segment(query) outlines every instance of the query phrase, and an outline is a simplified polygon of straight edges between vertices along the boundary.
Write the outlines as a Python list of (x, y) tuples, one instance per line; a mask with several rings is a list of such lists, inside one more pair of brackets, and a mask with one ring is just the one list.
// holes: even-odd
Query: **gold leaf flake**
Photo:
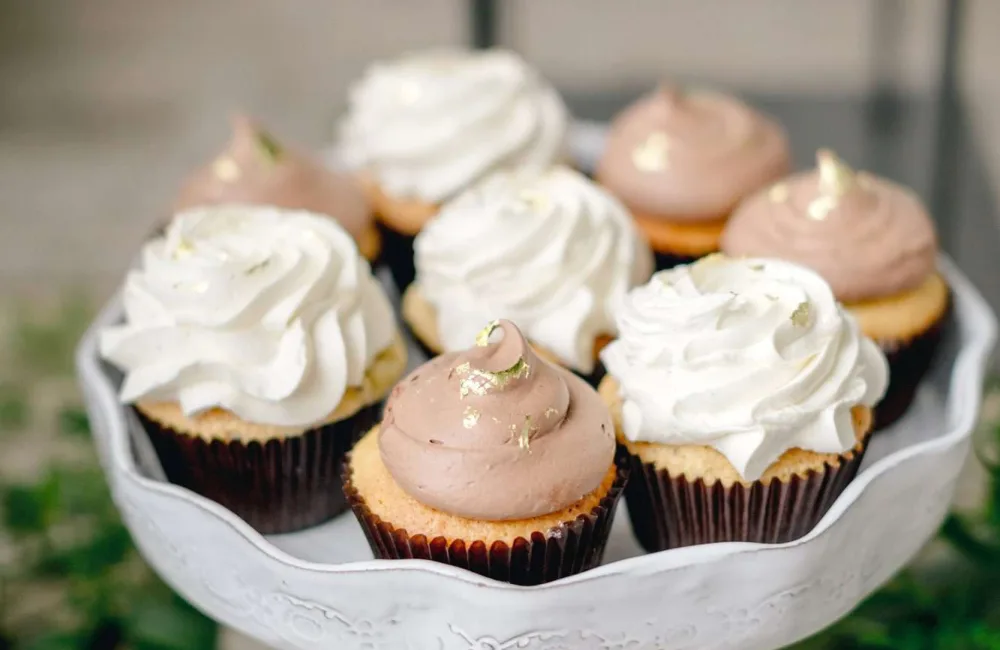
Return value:
[(531, 436), (534, 430), (531, 424), (531, 420), (530, 415), (526, 415), (524, 424), (520, 432), (518, 439), (518, 445), (521, 450), (530, 451), (530, 444)]
[(775, 203), (782, 203), (788, 200), (790, 193), (789, 186), (785, 183), (778, 183), (773, 185), (768, 192), (768, 196), (771, 201)]
[(223, 156), (215, 160), (212, 166), (213, 173), (218, 179), (228, 183), (234, 182), (241, 177), (241, 171), (235, 160), (228, 156)]
[(467, 364), (463, 364), (455, 370), (465, 375), (460, 382), (460, 398), (464, 398), (471, 394), (484, 396), (494, 389), (502, 390), (512, 381), (530, 375), (530, 367), (521, 356), (510, 368), (495, 372), (472, 368)]
[(551, 203), (549, 196), (542, 192), (533, 190), (525, 190), (520, 192), (517, 196), (518, 201), (527, 209), (537, 213), (547, 211)]
[(553, 407), (548, 407), (545, 411), (545, 417), (551, 417), (559, 414), (559, 410)]
[(478, 422), (481, 415), (480, 411), (468, 405), (465, 410), (463, 416), (463, 427), (467, 429), (473, 428)]
[(476, 335), (475, 343), (479, 347), (488, 347), (490, 337), (494, 331), (500, 327), (499, 320), (493, 320)]
[(172, 252), (171, 257), (176, 260), (183, 259), (191, 256), (194, 252), (194, 246), (187, 240), (183, 238), (180, 238)]
[(817, 152), (817, 164), (819, 176), (818, 187), (819, 196), (812, 200), (807, 207), (807, 214), (809, 218), (818, 221), (825, 220), (833, 210), (837, 208), (841, 198), (857, 185), (855, 172), (832, 151), (827, 149), (822, 149)]
[(638, 145), (632, 151), (632, 161), (635, 167), (641, 171), (648, 172), (656, 172), (665, 170), (668, 165), (668, 154), (670, 147), (669, 136), (663, 131), (653, 131)]
[(811, 311), (809, 303), (804, 301), (800, 303), (791, 315), (791, 322), (796, 327), (807, 327), (809, 324), (811, 316)]
[(248, 268), (244, 273), (247, 277), (248, 276), (252, 275), (266, 268), (271, 262), (271, 258), (267, 258), (257, 263)]
[(258, 148), (265, 160), (271, 163), (275, 163), (283, 156), (283, 149), (279, 143), (269, 134), (263, 131), (256, 132), (256, 141)]

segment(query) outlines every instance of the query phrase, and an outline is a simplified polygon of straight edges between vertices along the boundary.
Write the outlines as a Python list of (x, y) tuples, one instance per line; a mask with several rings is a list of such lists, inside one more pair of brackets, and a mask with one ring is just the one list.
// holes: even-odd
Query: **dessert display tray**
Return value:
[[(642, 650), (736, 648), (746, 650), (779, 648), (812, 634), (841, 617), (909, 561), (937, 529), (947, 512), (978, 416), (983, 379), (996, 334), (996, 319), (980, 295), (953, 263), (943, 258), (940, 266), (953, 290), (954, 308), (936, 361), (907, 416), (873, 439), (860, 473), (817, 527), (801, 540), (781, 545), (726, 543), (644, 554), (634, 540), (621, 505), (602, 567), (540, 587), (517, 587), (492, 581), (467, 571), (422, 560), (374, 561), (355, 518), (349, 512), (326, 524), (299, 533), (263, 537), (225, 508), (164, 480), (151, 446), (116, 397), (120, 376), (98, 358), (98, 331), (123, 317), (117, 296), (104, 308), (78, 347), (77, 368), (99, 454), (116, 502), (142, 554), (173, 588), (211, 617), (277, 648), (395, 650)], [(600, 125), (578, 125), (574, 152), (584, 168), (600, 148), (602, 132)], [(423, 360), (413, 349), (411, 366)]]

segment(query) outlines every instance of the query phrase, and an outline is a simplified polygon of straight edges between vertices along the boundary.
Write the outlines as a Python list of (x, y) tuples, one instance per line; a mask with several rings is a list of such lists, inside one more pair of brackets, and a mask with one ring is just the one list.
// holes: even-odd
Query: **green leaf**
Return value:
[(125, 636), (130, 646), (136, 650), (211, 650), (215, 647), (217, 631), (216, 624), (179, 599), (172, 599), (166, 602), (157, 602), (153, 601), (138, 603), (125, 621)]
[(9, 384), (1, 384), (0, 389), (0, 433), (20, 430), (27, 424), (29, 411), (27, 396), (22, 388)]
[(50, 475), (34, 486), (16, 485), (7, 487), (3, 495), (3, 523), (6, 530), (15, 535), (42, 534), (55, 518), (59, 504), (59, 487), (54, 475)]
[(79, 632), (48, 631), (25, 642), (17, 646), (18, 650), (77, 650), (87, 647), (87, 636)]
[(73, 579), (89, 580), (102, 578), (117, 565), (127, 559), (133, 548), (131, 538), (126, 528), (120, 525), (110, 525), (100, 529), (89, 539), (65, 549), (59, 549), (45, 556), (36, 570), (47, 575), (69, 577)]
[(82, 409), (78, 407), (65, 407), (59, 411), (59, 432), (65, 435), (79, 437), (88, 437), (90, 433), (89, 421), (86, 412)]

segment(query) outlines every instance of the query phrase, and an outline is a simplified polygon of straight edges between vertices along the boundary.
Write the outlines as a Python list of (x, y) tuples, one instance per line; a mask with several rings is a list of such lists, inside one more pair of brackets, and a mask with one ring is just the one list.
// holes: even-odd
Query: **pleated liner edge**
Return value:
[(169, 481), (189, 489), (226, 507), (262, 534), (276, 534), (296, 531), (322, 523), (347, 510), (348, 506), (340, 483), (343, 460), (363, 434), (378, 421), (382, 405), (381, 401), (365, 407), (349, 418), (312, 429), (294, 437), (246, 442), (239, 441), (207, 440), (175, 431), (152, 420), (135, 409), (141, 424), (148, 435)]
[(519, 536), (512, 544), (497, 540), (488, 545), (483, 541), (453, 540), (450, 544), (443, 536), (429, 538), (424, 534), (410, 535), (406, 529), (398, 529), (371, 512), (362, 496), (351, 483), (350, 459), (344, 464), (343, 481), (347, 500), (359, 521), (376, 559), (425, 559), (469, 570), (480, 575), (500, 581), (525, 586), (542, 584), (585, 571), (600, 565), (605, 551), (616, 509), (630, 472), (626, 464), (618, 463), (616, 478), (608, 492), (591, 512), (550, 530), (532, 532), (529, 540)]
[(797, 475), (786, 481), (773, 480), (768, 483), (756, 482), (750, 486), (736, 485), (725, 487), (719, 482), (708, 485), (701, 478), (691, 482), (683, 476), (677, 477), (622, 450), (630, 466), (630, 480), (624, 492), (633, 531), (641, 546), (649, 552), (700, 544), (735, 541), (740, 542), (783, 543), (800, 538), (813, 529), (856, 475), (864, 457), (866, 446), (841, 457), (838, 465), (825, 464), (823, 471), (811, 471), (803, 476)]

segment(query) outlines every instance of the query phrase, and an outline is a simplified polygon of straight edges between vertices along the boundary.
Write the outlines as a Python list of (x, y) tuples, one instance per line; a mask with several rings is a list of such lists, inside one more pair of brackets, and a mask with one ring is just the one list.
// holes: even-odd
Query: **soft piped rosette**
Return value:
[(871, 409), (883, 395), (887, 381), (886, 358), (836, 301), (828, 284), (814, 272), (787, 262), (763, 259), (731, 259), (717, 254), (694, 264), (656, 273), (648, 284), (631, 291), (618, 315), (619, 337), (601, 353), (608, 372), (599, 391), (611, 409), (621, 443), (629, 457), (633, 473), (626, 494), (634, 531), (642, 545), (650, 551), (695, 544), (727, 541), (782, 542), (798, 538), (812, 529), (855, 475), (863, 457), (872, 420)]
[(787, 137), (779, 124), (730, 95), (663, 85), (623, 110), (612, 122), (605, 149), (596, 171), (596, 179), (624, 202), (656, 252), (657, 268), (663, 269), (694, 260), (719, 249), (719, 239), (728, 217), (743, 198), (781, 178), (790, 170), (790, 154)]
[(876, 411), (876, 431), (896, 421), (908, 408), (939, 344), (950, 306), (949, 288), (937, 268), (938, 244), (933, 222), (917, 196), (907, 188), (865, 172), (855, 172), (830, 150), (819, 150), (815, 169), (796, 174), (752, 196), (735, 212), (722, 237), (722, 251), (730, 255), (774, 257), (801, 264), (819, 273), (832, 287), (834, 295), (858, 321), (863, 332), (877, 342), (888, 357), (891, 371), (888, 392)]
[(597, 385), (598, 352), (616, 333), (613, 311), (631, 287), (648, 280), (653, 264), (650, 249), (620, 202), (580, 173), (567, 167), (558, 166), (542, 171), (524, 169), (496, 174), (444, 207), (415, 240), (417, 279), (404, 294), (402, 315), (417, 339), (433, 354), (464, 348), (484, 322), (501, 317), (513, 320), (546, 358), (574, 370)]
[(350, 91), (347, 113), (339, 127), (338, 152), (343, 162), (361, 176), (382, 227), (386, 259), (401, 292), (413, 279), (413, 238), (442, 205), (498, 169), (522, 167), (544, 168), (566, 158), (569, 113), (556, 90), (519, 56), (509, 51), (436, 50), (411, 54), (372, 65)]
[(610, 414), (593, 388), (573, 374), (538, 357), (512, 322), (499, 320), (481, 332), (472, 348), (439, 356), (418, 368), (394, 389), (387, 403), (383, 422), (358, 443), (345, 466), (345, 490), (376, 557), (384, 559), (428, 559), (464, 568), (494, 579), (524, 585), (539, 584), (590, 569), (600, 563), (626, 475), (615, 463), (615, 436)]
[(354, 178), (331, 170), (307, 152), (282, 144), (247, 116), (237, 115), (232, 119), (232, 135), (227, 147), (208, 164), (194, 171), (183, 183), (174, 206), (176, 212), (202, 207), (232, 204), (271, 206), (293, 210), (302, 210), (324, 215), (337, 220), (354, 238), (362, 255), (369, 260), (375, 260), (380, 250), (380, 240), (371, 209), (359, 184)]
[(378, 419), (381, 401), (406, 369), (406, 350), (395, 325), (391, 305), (347, 232), (327, 216), (262, 207), (224, 206), (192, 210), (175, 216), (165, 235), (145, 244), (139, 267), (129, 273), (123, 289), (125, 322), (101, 332), (101, 354), (125, 373), (119, 397), (133, 407), (154, 446), (169, 480), (221, 503), (263, 533), (285, 532), (319, 523), (346, 509), (340, 483), (340, 465), (354, 441)]

